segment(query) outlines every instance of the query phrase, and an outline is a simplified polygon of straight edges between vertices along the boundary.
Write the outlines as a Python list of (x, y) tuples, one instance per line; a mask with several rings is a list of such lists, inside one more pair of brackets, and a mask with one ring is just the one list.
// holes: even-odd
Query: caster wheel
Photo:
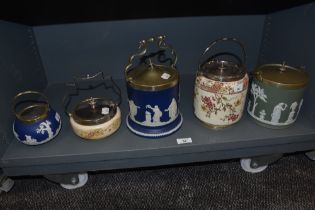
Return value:
[(12, 188), (14, 184), (14, 181), (11, 179), (7, 177), (3, 177), (3, 178), (0, 177), (1, 180), (2, 178), (0, 185), (0, 193), (3, 192), (9, 192)]
[(268, 166), (269, 165), (261, 166), (256, 168), (252, 168), (251, 165), (251, 163), (252, 159), (248, 158), (249, 159), (241, 159), (240, 162), (242, 169), (247, 172), (252, 173), (258, 173), (264, 171)]
[(309, 151), (311, 152), (306, 152), (305, 154), (310, 160), (315, 161), (315, 151)]
[(87, 183), (88, 179), (88, 174), (86, 173), (80, 173), (82, 174), (78, 174), (79, 182), (76, 184), (70, 185), (72, 184), (60, 184), (61, 186), (62, 187), (69, 190), (74, 189), (75, 189), (79, 188), (83, 186)]

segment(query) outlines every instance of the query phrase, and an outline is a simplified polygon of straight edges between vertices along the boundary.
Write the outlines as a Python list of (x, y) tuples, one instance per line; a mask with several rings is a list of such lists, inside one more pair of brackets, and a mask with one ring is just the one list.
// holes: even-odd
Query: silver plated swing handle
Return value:
[[(77, 77), (73, 77), (73, 83), (67, 83), (66, 86), (70, 87), (74, 87), (76, 90), (76, 94), (74, 95), (78, 95), (79, 90), (78, 85), (79, 83), (92, 80), (97, 78), (101, 78), (101, 79), (106, 85), (106, 81), (108, 80), (113, 84), (107, 88), (112, 88), (116, 95), (118, 95), (118, 99), (115, 103), (118, 107), (121, 103), (122, 98), (121, 95), (121, 91), (119, 87), (114, 81), (112, 77), (112, 76), (109, 75), (105, 76), (103, 72), (99, 72), (95, 74), (88, 74), (84, 76)], [(68, 93), (64, 96), (63, 100), (63, 104), (65, 111), (65, 112), (70, 118), (71, 114), (68, 110), (68, 106), (70, 102), (69, 97), (70, 93)]]
[(157, 44), (160, 49), (166, 50), (170, 50), (170, 51), (173, 56), (174, 57), (170, 66), (175, 69), (175, 68), (177, 61), (177, 56), (175, 51), (172, 46), (166, 43), (165, 40), (166, 36), (162, 35), (161, 36), (153, 37), (151, 37), (145, 40), (140, 41), (138, 49), (139, 49), (139, 52), (134, 54), (129, 57), (129, 59), (128, 63), (125, 68), (125, 75), (127, 78), (127, 74), (132, 68), (134, 59), (138, 57), (140, 57), (144, 56), (147, 52), (147, 48), (148, 44), (154, 43), (158, 43)]
[(224, 42), (228, 41), (236, 43), (240, 46), (242, 53), (242, 63), (240, 64), (245, 65), (246, 61), (246, 54), (244, 45), (238, 40), (236, 38), (232, 38), (224, 37), (225, 38), (221, 38), (214, 41), (210, 43), (208, 47), (205, 49), (200, 58), (199, 63), (199, 70), (201, 67), (202, 59), (205, 55), (206, 54), (216, 45), (220, 42)]

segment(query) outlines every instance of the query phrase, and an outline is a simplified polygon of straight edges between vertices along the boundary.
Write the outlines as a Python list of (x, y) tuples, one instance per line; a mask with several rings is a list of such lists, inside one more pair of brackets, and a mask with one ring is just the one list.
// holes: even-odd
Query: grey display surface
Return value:
[(65, 173), (81, 172), (85, 171), (108, 170), (129, 168), (144, 167), (191, 163), (199, 161), (206, 161), (250, 157), (254, 157), (266, 154), (277, 154), (288, 153), (298, 151), (304, 151), (315, 147), (315, 141), (308, 141), (304, 142), (300, 141), (298, 144), (282, 144), (270, 146), (252, 147), (241, 149), (237, 149), (212, 151), (193, 153), (176, 154), (172, 155), (156, 156), (152, 156), (144, 158), (134, 158), (114, 160), (106, 160), (89, 162), (89, 161), (71, 163), (53, 164), (46, 165), (43, 167), (42, 165), (20, 166), (7, 167), (4, 169), (6, 174), (11, 176), (28, 175), (39, 175)]
[[(0, 21), (0, 28), (4, 35), (0, 40), (2, 44), (0, 63), (4, 75), (1, 79), (1, 105), (5, 114), (0, 116), (0, 121), (6, 123), (3, 132), (8, 135), (1, 144), (0, 153), (4, 152), (0, 164), (4, 174), (10, 176), (47, 174), (152, 166), (246, 157), (268, 154), (310, 150), (315, 148), (315, 119), (314, 102), (315, 86), (313, 82), (315, 65), (313, 57), (315, 30), (315, 4), (311, 4), (265, 16), (239, 16), (157, 19), (106, 22), (44, 26), (32, 28)], [(248, 56), (247, 66), (250, 71), (259, 59), (260, 63), (288, 61), (291, 65), (305, 65), (311, 79), (302, 110), (296, 122), (287, 129), (274, 130), (258, 126), (245, 112), (241, 121), (231, 127), (216, 131), (208, 129), (194, 116), (192, 107), (194, 75), (201, 53), (212, 40), (224, 36), (232, 36), (244, 41)], [(183, 115), (184, 121), (181, 129), (173, 135), (159, 139), (146, 139), (132, 134), (126, 126), (125, 119), (128, 112), (125, 84), (122, 79), (124, 66), (130, 54), (136, 52), (137, 44), (141, 39), (160, 34), (167, 34), (167, 42), (172, 44), (179, 56), (178, 68), (181, 75), (181, 100), (180, 109)], [(123, 102), (121, 106), (123, 114), (121, 128), (113, 135), (100, 141), (86, 141), (76, 136), (72, 131), (61, 104), (63, 95), (67, 89), (63, 82), (71, 82), (73, 76), (102, 71), (106, 74), (112, 74), (123, 91)], [(49, 84), (45, 91), (53, 108), (62, 115), (63, 127), (56, 139), (39, 146), (27, 146), (14, 139), (10, 130), (13, 117), (11, 113), (9, 101), (16, 92), (26, 89), (43, 89), (46, 84), (45, 73)], [(177, 138), (191, 138), (193, 143), (177, 144)], [(95, 93), (102, 93), (100, 89)]]
[[(128, 129), (125, 123), (125, 119), (128, 112), (127, 102), (124, 100), (121, 106), (123, 115), (123, 122), (119, 130), (113, 135), (105, 139), (97, 141), (86, 141), (76, 136), (72, 131), (67, 118), (63, 112), (63, 108), (60, 102), (66, 89), (63, 84), (57, 84), (49, 86), (46, 93), (49, 96), (51, 105), (62, 115), (63, 125), (61, 132), (57, 138), (45, 144), (38, 146), (28, 146), (18, 142), (17, 140), (12, 141), (2, 159), (1, 166), (8, 175), (12, 167), (26, 167), (36, 166), (39, 170), (31, 172), (39, 174), (43, 173), (39, 166), (46, 167), (53, 165), (59, 164), (67, 166), (67, 170), (72, 168), (72, 163), (79, 164), (79, 163), (105, 161), (103, 167), (115, 168), (112, 164), (116, 162), (119, 163), (127, 162), (123, 166), (130, 167), (160, 165), (164, 162), (170, 164), (188, 162), (204, 161), (206, 156), (210, 160), (247, 156), (245, 150), (249, 150), (261, 147), (270, 147), (269, 150), (262, 150), (259, 154), (270, 154), (272, 147), (282, 145), (286, 148), (285, 145), (290, 144), (293, 150), (298, 149), (300, 144), (304, 144), (308, 142), (314, 143), (315, 133), (315, 122), (311, 120), (309, 116), (302, 112), (296, 123), (288, 129), (278, 130), (273, 130), (259, 126), (246, 114), (238, 123), (231, 127), (221, 130), (214, 131), (204, 126), (193, 114), (192, 102), (192, 98), (194, 79), (194, 75), (183, 75), (181, 78), (181, 100), (180, 109), (183, 115), (184, 121), (181, 129), (173, 135), (158, 139), (148, 139), (134, 135)], [(177, 138), (192, 138), (192, 143), (188, 144), (177, 144)], [(123, 80), (118, 80), (119, 85), (123, 91), (123, 99), (127, 98)], [(79, 170), (99, 170), (99, 167), (92, 168), (85, 163)], [(20, 171), (13, 171), (15, 175), (22, 175), (26, 172)], [(235, 150), (230, 156), (229, 151)], [(134, 160), (140, 160), (139, 164)], [(238, 154), (237, 150), (243, 151)], [(278, 149), (284, 153), (285, 150)], [(185, 158), (186, 154), (189, 159)], [(72, 170), (77, 170), (77, 167)]]

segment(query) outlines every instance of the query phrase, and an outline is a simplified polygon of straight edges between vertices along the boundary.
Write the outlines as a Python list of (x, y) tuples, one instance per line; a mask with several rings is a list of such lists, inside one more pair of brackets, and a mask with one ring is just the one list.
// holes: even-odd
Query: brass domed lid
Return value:
[(268, 64), (260, 66), (256, 69), (255, 68), (254, 74), (256, 79), (264, 83), (288, 89), (295, 89), (302, 88), (306, 86), (309, 80), (309, 78), (305, 71), (302, 69), (289, 66), (284, 63), (282, 64)]
[(169, 66), (158, 65), (150, 63), (149, 65), (147, 64), (143, 64), (129, 71), (127, 75), (127, 81), (130, 86), (136, 89), (144, 90), (148, 90), (152, 91), (166, 89), (174, 86), (178, 83), (179, 79), (179, 75), (177, 71), (173, 68)]

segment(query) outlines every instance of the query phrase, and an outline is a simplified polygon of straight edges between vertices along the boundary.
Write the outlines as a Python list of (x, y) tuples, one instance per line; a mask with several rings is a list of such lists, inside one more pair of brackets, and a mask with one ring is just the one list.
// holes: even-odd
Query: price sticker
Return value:
[(234, 87), (234, 92), (239, 92), (243, 90), (243, 82), (239, 82), (241, 83), (237, 83)]
[(109, 113), (109, 108), (107, 107), (103, 107), (101, 112), (102, 112), (103, 115), (105, 115)]
[(166, 80), (170, 78), (170, 74), (167, 73), (163, 73), (161, 76), (161, 78)]
[(192, 143), (192, 138), (188, 137), (190, 138), (178, 138), (177, 140), (177, 144), (183, 144)]

